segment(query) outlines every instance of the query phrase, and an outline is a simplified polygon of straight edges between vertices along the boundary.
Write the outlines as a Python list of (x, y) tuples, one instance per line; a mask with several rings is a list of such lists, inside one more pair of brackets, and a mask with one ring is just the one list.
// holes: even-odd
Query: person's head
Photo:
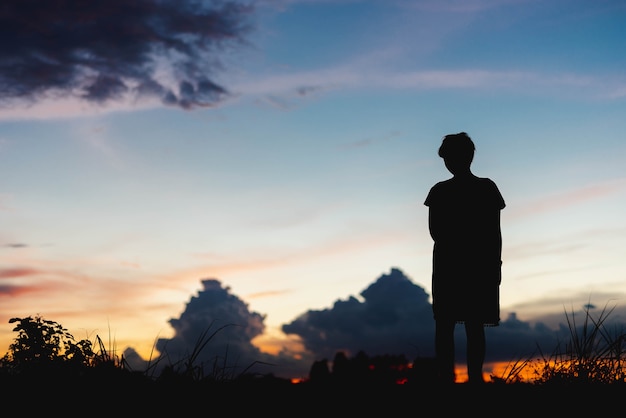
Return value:
[(467, 133), (463, 132), (446, 135), (443, 139), (441, 146), (439, 147), (438, 154), (443, 159), (446, 166), (452, 174), (456, 174), (470, 171), (469, 169), (474, 157), (475, 147), (474, 143)]

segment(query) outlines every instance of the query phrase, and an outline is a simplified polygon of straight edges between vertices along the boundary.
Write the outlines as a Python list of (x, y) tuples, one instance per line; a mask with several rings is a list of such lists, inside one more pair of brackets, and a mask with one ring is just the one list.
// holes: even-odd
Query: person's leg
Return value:
[(435, 346), (437, 369), (437, 375), (439, 383), (455, 383), (455, 355), (454, 334), (455, 322), (451, 321), (435, 320)]
[(470, 383), (484, 383), (483, 370), (483, 365), (485, 356), (486, 348), (485, 331), (482, 323), (465, 322), (465, 326), (467, 341), (467, 359), (468, 379)]

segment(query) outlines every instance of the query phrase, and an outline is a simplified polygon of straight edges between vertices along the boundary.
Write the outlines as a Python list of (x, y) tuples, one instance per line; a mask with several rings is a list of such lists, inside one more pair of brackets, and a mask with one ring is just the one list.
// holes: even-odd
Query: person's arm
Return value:
[(496, 246), (498, 265), (495, 267), (499, 269), (498, 279), (498, 283), (500, 286), (502, 277), (501, 274), (502, 258), (501, 260), (502, 250), (502, 238), (500, 222), (501, 216), (500, 210), (498, 210), (496, 218), (495, 227), (497, 231), (495, 235), (496, 235), (497, 239)]
[(440, 211), (435, 210), (431, 207), (429, 207), (429, 214), (428, 218), (429, 230), (431, 238), (436, 242), (441, 238), (442, 229), (442, 225)]
[(501, 213), (499, 210), (497, 213), (497, 227), (498, 247), (498, 254), (501, 259), (502, 249), (502, 242), (501, 223)]

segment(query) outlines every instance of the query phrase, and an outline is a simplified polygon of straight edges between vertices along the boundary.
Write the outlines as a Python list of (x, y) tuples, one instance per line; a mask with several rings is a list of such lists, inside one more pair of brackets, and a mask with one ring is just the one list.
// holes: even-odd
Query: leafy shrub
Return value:
[(89, 340), (82, 340), (78, 341), (62, 326), (57, 322), (45, 320), (40, 316), (30, 317), (23, 318), (11, 318), (8, 323), (18, 323), (13, 330), (18, 333), (13, 343), (9, 346), (9, 350), (1, 360), (2, 366), (17, 371), (25, 371), (62, 364), (66, 366), (88, 366), (95, 356), (93, 351), (92, 344)]

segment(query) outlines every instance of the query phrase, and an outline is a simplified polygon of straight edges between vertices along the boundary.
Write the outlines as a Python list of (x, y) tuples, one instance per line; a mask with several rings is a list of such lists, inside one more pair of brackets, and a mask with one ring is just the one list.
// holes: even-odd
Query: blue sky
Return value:
[[(473, 172), (496, 181), (508, 205), (502, 213), (503, 248), (502, 318), (513, 312), (521, 321), (556, 321), (567, 307), (581, 307), (587, 302), (616, 304), (618, 319), (625, 313), (626, 274), (626, 169), (626, 5), (620, 1), (427, 1), (254, 1), (253, 8), (232, 16), (247, 23), (240, 40), (190, 58), (196, 69), (176, 73), (165, 54), (155, 60), (157, 71), (148, 75), (163, 88), (202, 74), (228, 92), (188, 106), (181, 91), (176, 102), (124, 93), (101, 96), (80, 94), (80, 85), (52, 84), (42, 92), (24, 80), (32, 74), (3, 78), (0, 114), (0, 346), (8, 347), (14, 335), (7, 319), (39, 314), (63, 324), (78, 337), (112, 334), (119, 349), (129, 346), (146, 356), (157, 338), (173, 335), (167, 320), (179, 316), (206, 278), (215, 278), (265, 319), (265, 332), (254, 341), (272, 351), (293, 343), (280, 329), (307, 311), (330, 309), (335, 301), (355, 296), (395, 267), (430, 294), (431, 248), (424, 197), (435, 182), (450, 177), (436, 151), (444, 134), (467, 131), (477, 146)], [(29, 52), (26, 47), (0, 56), (2, 69)], [(12, 41), (19, 46), (25, 35), (17, 30)], [(113, 54), (103, 55), (113, 63), (124, 57)]]

